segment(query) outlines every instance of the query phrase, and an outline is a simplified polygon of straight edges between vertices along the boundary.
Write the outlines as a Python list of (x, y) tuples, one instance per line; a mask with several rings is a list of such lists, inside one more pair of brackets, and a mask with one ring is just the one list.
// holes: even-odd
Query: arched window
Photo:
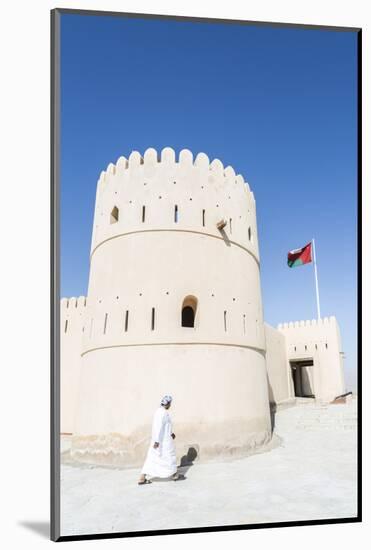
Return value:
[(197, 299), (193, 296), (187, 296), (183, 301), (182, 307), (181, 318), (181, 327), (194, 327), (197, 308)]
[(112, 224), (118, 222), (119, 218), (119, 211), (117, 207), (116, 206), (112, 209), (110, 217), (110, 223)]

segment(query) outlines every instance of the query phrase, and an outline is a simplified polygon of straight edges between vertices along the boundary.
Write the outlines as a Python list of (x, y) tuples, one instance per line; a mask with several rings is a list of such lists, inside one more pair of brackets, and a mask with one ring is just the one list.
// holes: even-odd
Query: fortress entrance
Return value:
[(295, 397), (302, 397), (313, 398), (315, 397), (314, 392), (313, 369), (313, 359), (306, 359), (304, 360), (300, 360), (290, 361), (291, 370), (293, 381), (294, 387)]

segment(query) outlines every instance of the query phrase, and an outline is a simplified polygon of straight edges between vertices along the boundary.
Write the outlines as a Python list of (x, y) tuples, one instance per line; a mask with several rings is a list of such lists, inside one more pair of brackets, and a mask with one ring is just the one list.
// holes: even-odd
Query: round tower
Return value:
[(241, 175), (236, 175), (232, 167), (224, 168), (220, 160), (210, 161), (204, 153), (199, 153), (194, 160), (191, 151), (181, 150), (178, 160), (173, 149), (165, 148), (160, 154), (149, 148), (142, 157), (136, 150), (127, 159), (122, 157), (101, 174), (97, 186), (83, 344), (79, 395), (71, 453), (80, 460), (122, 464), (138, 464), (143, 460), (149, 440), (153, 413), (164, 393), (173, 395), (172, 416), (177, 437), (177, 451), (180, 456), (191, 446), (197, 449), (201, 458), (243, 452), (267, 442), (271, 436), (265, 353), (256, 216), (254, 196)]

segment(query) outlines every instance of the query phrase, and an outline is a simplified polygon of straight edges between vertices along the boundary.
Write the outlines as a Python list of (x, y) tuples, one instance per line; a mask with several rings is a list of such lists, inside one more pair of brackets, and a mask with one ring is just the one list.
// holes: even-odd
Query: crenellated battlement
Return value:
[(73, 297), (67, 298), (65, 297), (60, 300), (60, 303), (61, 313), (65, 313), (74, 312), (76, 309), (80, 311), (85, 310), (87, 303), (87, 298), (84, 296), (80, 296), (78, 297)]
[(296, 329), (304, 327), (316, 326), (321, 327), (331, 324), (336, 324), (336, 319), (334, 315), (329, 317), (325, 317), (320, 319), (305, 320), (290, 322), (286, 322), (278, 324), (277, 327), (278, 330), (285, 330)]
[(183, 167), (188, 168), (193, 166), (205, 172), (208, 172), (217, 179), (233, 180), (235, 184), (243, 185), (247, 193), (251, 193), (249, 185), (244, 179), (241, 174), (236, 174), (234, 169), (230, 166), (224, 167), (223, 163), (218, 159), (214, 159), (210, 161), (208, 156), (202, 152), (198, 153), (195, 158), (190, 150), (186, 149), (181, 150), (177, 160), (175, 151), (169, 147), (165, 147), (161, 152), (157, 152), (153, 147), (146, 150), (143, 156), (137, 151), (132, 151), (128, 159), (121, 155), (115, 164), (109, 163), (105, 171), (101, 172), (98, 182), (99, 186), (103, 186), (109, 182), (111, 177), (127, 171), (132, 172), (141, 167), (145, 170), (148, 167), (152, 168), (159, 165), (171, 166), (177, 164)]

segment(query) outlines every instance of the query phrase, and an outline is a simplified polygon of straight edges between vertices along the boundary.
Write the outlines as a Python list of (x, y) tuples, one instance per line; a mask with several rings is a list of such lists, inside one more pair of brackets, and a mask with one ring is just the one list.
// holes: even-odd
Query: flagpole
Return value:
[(315, 275), (316, 293), (317, 305), (317, 309), (318, 319), (321, 319), (320, 308), (319, 291), (318, 282), (317, 265), (316, 261), (315, 246), (315, 242), (314, 238), (312, 239), (313, 251), (314, 271)]

